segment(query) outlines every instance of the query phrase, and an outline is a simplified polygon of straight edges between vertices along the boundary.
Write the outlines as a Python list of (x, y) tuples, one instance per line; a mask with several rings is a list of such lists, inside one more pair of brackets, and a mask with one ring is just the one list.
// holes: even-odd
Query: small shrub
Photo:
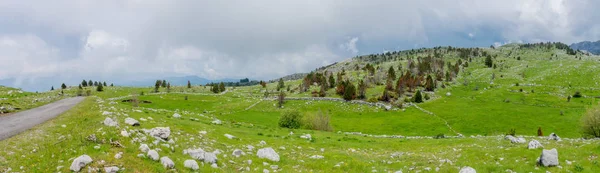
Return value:
[(140, 93), (140, 97), (141, 96), (145, 95), (143, 91), (141, 91)]
[(302, 117), (298, 111), (294, 111), (290, 110), (289, 111), (285, 111), (282, 113), (278, 124), (280, 127), (287, 128), (295, 129), (300, 127), (301, 125), (301, 123)]
[(429, 94), (425, 94), (424, 98), (425, 100), (429, 100), (430, 98)]
[(544, 136), (542, 131), (541, 127), (538, 127), (537, 134), (539, 136)]
[(131, 101), (133, 107), (138, 107), (139, 105), (139, 101), (137, 95), (133, 95)]
[(519, 86), (519, 85), (518, 81), (515, 85), (515, 86)]
[(305, 126), (310, 129), (314, 130), (327, 131), (333, 131), (333, 128), (331, 127), (330, 120), (330, 115), (327, 114), (320, 111), (316, 114), (311, 116), (307, 116), (305, 122)]
[(186, 96), (185, 95), (184, 100), (188, 100), (188, 96)]
[(434, 139), (441, 139), (445, 138), (445, 135), (442, 133), (439, 134), (435, 136), (434, 135)]
[(256, 134), (259, 136), (263, 136), (264, 134), (260, 132)]
[(418, 90), (413, 98), (413, 102), (417, 103), (421, 103), (423, 102), (423, 98), (421, 93), (420, 90)]
[(582, 94), (578, 91), (576, 91), (573, 96), (573, 98), (581, 98), (582, 96)]
[(80, 88), (77, 92), (77, 96), (83, 96), (83, 90), (81, 89)]
[(597, 138), (600, 137), (600, 110), (599, 108), (595, 108), (588, 111), (587, 112), (582, 118), (582, 130), (584, 134), (584, 136), (589, 137), (593, 137)]
[(515, 136), (516, 134), (516, 130), (515, 129), (511, 129), (507, 132), (506, 136), (507, 135)]
[(577, 172), (583, 172), (584, 170), (583, 166), (582, 166), (578, 164), (579, 165), (575, 165), (574, 170)]
[(86, 93), (87, 96), (91, 96), (91, 90), (87, 90)]

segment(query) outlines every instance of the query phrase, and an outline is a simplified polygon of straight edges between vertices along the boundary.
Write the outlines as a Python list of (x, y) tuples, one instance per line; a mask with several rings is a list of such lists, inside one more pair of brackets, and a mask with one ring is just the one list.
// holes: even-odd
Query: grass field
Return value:
[[(580, 120), (586, 110), (597, 105), (596, 96), (600, 96), (597, 80), (600, 69), (596, 68), (599, 57), (586, 55), (580, 60), (567, 55), (561, 50), (520, 49), (515, 45), (508, 45), (500, 48), (484, 50), (497, 56), (495, 60), (499, 68), (485, 68), (482, 58), (473, 59), (454, 81), (430, 94), (433, 98), (415, 106), (407, 106), (387, 111), (381, 108), (344, 102), (287, 100), (282, 108), (277, 108), (275, 99), (264, 99), (264, 90), (275, 91), (276, 83), (271, 83), (266, 86), (230, 87), (222, 94), (214, 94), (205, 86), (173, 87), (170, 92), (152, 93), (153, 88), (127, 87), (106, 87), (104, 92), (95, 92), (78, 106), (57, 118), (16, 136), (0, 142), (0, 171), (15, 172), (68, 172), (73, 158), (87, 153), (94, 161), (85, 170), (115, 166), (123, 169), (119, 172), (169, 172), (160, 163), (137, 155), (142, 153), (138, 148), (142, 143), (159, 150), (160, 156), (167, 156), (175, 162), (175, 172), (194, 172), (184, 167), (183, 162), (191, 157), (183, 153), (185, 149), (200, 148), (210, 152), (219, 150), (217, 169), (202, 163), (198, 172), (261, 172), (265, 169), (280, 172), (394, 172), (400, 170), (404, 172), (457, 172), (461, 167), (470, 166), (481, 172), (599, 172), (598, 156), (600, 152), (600, 141), (581, 139)], [(279, 116), (285, 110), (297, 110), (305, 116), (322, 112), (331, 116), (333, 131), (327, 132), (303, 129), (287, 129), (278, 127)], [(536, 139), (547, 149), (556, 148), (559, 152), (560, 167), (538, 167), (535, 162), (542, 149), (528, 150), (526, 144), (512, 144), (502, 136), (512, 129), (529, 140)], [(171, 131), (170, 142), (154, 139), (142, 130), (156, 127), (169, 127)], [(256, 150), (271, 146), (281, 157), (279, 163), (257, 158)], [(559, 142), (536, 136), (538, 128), (542, 128), (545, 136), (553, 132), (566, 139)], [(346, 63), (339, 63), (326, 70), (349, 69), (364, 62), (354, 60)], [(132, 94), (149, 103), (141, 103), (138, 108), (120, 100), (128, 99)], [(383, 86), (372, 85), (366, 97), (378, 97), (383, 90)], [(354, 81), (365, 75), (363, 71), (348, 70), (347, 79)], [(377, 64), (385, 69), (407, 62), (400, 60)], [(117, 127), (106, 126), (101, 123), (107, 116), (119, 122)], [(128, 117), (140, 120), (140, 126), (129, 126), (123, 122)], [(298, 93), (287, 92), (288, 97), (311, 97), (310, 92)], [(240, 157), (231, 156), (235, 149), (242, 149), (247, 154)], [(285, 81), (292, 89), (300, 85), (301, 80)], [(447, 61), (455, 62), (457, 54), (446, 54)], [(578, 90), (584, 97), (566, 99)], [(407, 138), (381, 138), (381, 135), (399, 135)], [(119, 141), (125, 148), (111, 146), (110, 141)], [(330, 88), (328, 97), (341, 98)], [(85, 139), (93, 134), (99, 139), (95, 142)], [(431, 138), (441, 134), (451, 137), (440, 139)], [(113, 156), (122, 151), (124, 156), (118, 160)], [(224, 121), (221, 125), (210, 123), (216, 119)], [(311, 134), (312, 140), (300, 138), (305, 134)], [(120, 134), (124, 130), (131, 134), (128, 138)], [(324, 156), (322, 159), (311, 159), (314, 155)], [(229, 139), (224, 134), (231, 134), (237, 138)], [(13, 98), (18, 102), (27, 96)], [(181, 114), (181, 118), (172, 117), (174, 113)], [(357, 135), (346, 132), (359, 132), (366, 135)], [(257, 148), (248, 150), (247, 144)], [(319, 89), (314, 85), (309, 91)], [(53, 92), (39, 94), (57, 94)], [(454, 137), (461, 134), (465, 137)]]

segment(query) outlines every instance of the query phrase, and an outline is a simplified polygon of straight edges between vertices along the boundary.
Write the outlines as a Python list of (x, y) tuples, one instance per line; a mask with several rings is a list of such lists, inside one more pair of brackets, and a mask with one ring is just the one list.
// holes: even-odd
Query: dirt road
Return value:
[(11, 137), (35, 126), (42, 123), (54, 118), (59, 115), (70, 109), (79, 103), (84, 100), (84, 97), (75, 97), (73, 98), (68, 98), (51, 103), (40, 107), (20, 112), (5, 116), (0, 117), (0, 141)]

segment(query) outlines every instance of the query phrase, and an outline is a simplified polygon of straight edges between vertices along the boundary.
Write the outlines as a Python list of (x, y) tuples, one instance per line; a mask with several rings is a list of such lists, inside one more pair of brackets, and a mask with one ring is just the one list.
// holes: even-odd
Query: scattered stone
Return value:
[(279, 162), (280, 158), (278, 154), (270, 147), (267, 148), (259, 149), (257, 153), (257, 156), (260, 158), (265, 158), (272, 161)]
[(218, 165), (215, 163), (214, 163), (210, 165), (212, 166), (210, 167), (214, 168), (218, 168)]
[(140, 118), (140, 121), (146, 121), (148, 120), (144, 118)]
[(252, 160), (247, 160), (248, 165), (249, 164), (252, 164)]
[(325, 156), (318, 155), (314, 155), (309, 158), (314, 159), (323, 159), (324, 157)]
[(125, 121), (125, 123), (130, 125), (133, 126), (138, 126), (140, 125), (139, 121), (136, 120), (132, 118), (126, 118)]
[(448, 92), (447, 91), (446, 96), (451, 96), (451, 94), (452, 93)]
[(222, 123), (222, 121), (218, 119), (216, 119), (210, 123), (213, 123), (211, 124), (221, 125)]
[(312, 138), (310, 134), (305, 134), (301, 136), (300, 137), (300, 138), (305, 139), (311, 140)]
[(155, 161), (158, 161), (159, 159), (159, 155), (157, 151), (155, 150), (149, 150), (147, 154), (148, 157)]
[(525, 143), (527, 141), (524, 138), (520, 137), (518, 138), (511, 135), (508, 135), (504, 138), (511, 141), (511, 143), (517, 143), (517, 144), (521, 143)]
[(101, 148), (99, 145), (94, 146), (93, 148), (97, 150)]
[(260, 143), (261, 147), (262, 145), (266, 145), (267, 143), (264, 141), (260, 141), (259, 145)]
[(172, 116), (175, 118), (181, 118), (181, 115), (177, 113), (174, 113)]
[(548, 140), (562, 141), (561, 140), (561, 138), (557, 135), (555, 133), (551, 133), (548, 138)]
[(101, 114), (103, 115), (107, 116), (105, 115), (110, 115), (114, 114), (111, 112), (105, 111)]
[(559, 165), (558, 154), (557, 150), (554, 148), (550, 150), (543, 150), (541, 156), (537, 159), (537, 163), (542, 166), (547, 167), (557, 166)]
[(130, 135), (126, 130), (122, 130), (121, 133), (122, 136), (125, 137), (129, 137)]
[(122, 158), (122, 154), (124, 153), (120, 152), (116, 154), (115, 154), (114, 158), (117, 159), (118, 159)]
[(215, 163), (217, 162), (217, 158), (216, 154), (209, 152), (205, 152), (204, 155), (204, 162), (207, 163)]
[(269, 173), (271, 172), (267, 169), (263, 169), (263, 173)]
[(197, 160), (202, 160), (200, 161), (204, 160), (204, 157), (205, 151), (199, 148), (197, 149), (187, 149), (183, 151), (184, 154), (188, 154), (189, 155), (193, 158)]
[(66, 128), (67, 126), (63, 124), (64, 125), (61, 125), (62, 128)]
[(73, 161), (70, 167), (70, 171), (71, 170), (75, 172), (78, 172), (84, 167), (88, 164), (92, 162), (93, 161), (91, 157), (87, 155), (82, 155), (73, 160)]
[(187, 168), (194, 170), (198, 170), (199, 168), (199, 167), (198, 163), (194, 160), (185, 160), (184, 163), (184, 167)]
[(223, 135), (229, 139), (231, 139), (235, 138), (235, 136), (228, 134)]
[(466, 166), (467, 167), (463, 167), (459, 172), (460, 173), (476, 173), (476, 170), (474, 168)]
[(145, 153), (149, 151), (150, 149), (147, 144), (141, 144), (139, 148), (139, 150)]
[(270, 167), (272, 170), (276, 170), (279, 169), (278, 165), (270, 165)]
[(543, 148), (543, 146), (539, 141), (535, 140), (531, 140), (528, 145), (528, 149), (532, 149)]
[(248, 145), (246, 146), (248, 150), (252, 151), (255, 147), (251, 145)]
[(245, 154), (242, 150), (238, 149), (235, 149), (232, 154), (232, 155), (236, 157), (240, 157), (240, 156)]
[(104, 123), (104, 125), (113, 127), (118, 125), (118, 123), (112, 119), (108, 117), (104, 120), (103, 125)]
[(119, 168), (115, 166), (110, 166), (112, 167), (105, 167), (104, 169), (106, 173), (117, 173), (119, 170)]
[(169, 158), (165, 156), (163, 157), (162, 158), (161, 156), (160, 161), (164, 168), (169, 169), (173, 168), (174, 166), (174, 162)]
[(152, 136), (160, 138), (164, 140), (167, 140), (170, 135), (170, 128), (168, 127), (156, 127), (152, 129), (151, 128), (150, 135)]

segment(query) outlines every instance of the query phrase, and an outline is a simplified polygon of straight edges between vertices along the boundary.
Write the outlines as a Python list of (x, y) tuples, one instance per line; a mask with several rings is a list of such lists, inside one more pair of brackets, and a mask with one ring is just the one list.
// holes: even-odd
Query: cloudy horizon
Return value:
[(98, 0), (78, 1), (0, 0), (0, 80), (13, 79), (10, 86), (19, 87), (40, 83), (39, 79), (70, 82), (86, 79), (122, 81), (138, 79), (154, 79), (177, 76), (197, 76), (209, 79), (238, 78), (247, 78), (268, 80), (294, 73), (305, 72), (358, 55), (433, 46), (484, 47), (514, 42), (535, 42), (558, 41), (569, 44), (582, 41), (595, 41), (600, 39), (600, 23), (592, 21), (600, 15), (594, 8), (600, 6), (600, 2), (589, 0), (564, 1), (560, 0), (459, 1), (455, 0), (445, 1), (344, 1), (340, 0), (326, 1), (278, 1), (274, 0), (242, 1), (231, 0), (217, 1), (173, 0)]

